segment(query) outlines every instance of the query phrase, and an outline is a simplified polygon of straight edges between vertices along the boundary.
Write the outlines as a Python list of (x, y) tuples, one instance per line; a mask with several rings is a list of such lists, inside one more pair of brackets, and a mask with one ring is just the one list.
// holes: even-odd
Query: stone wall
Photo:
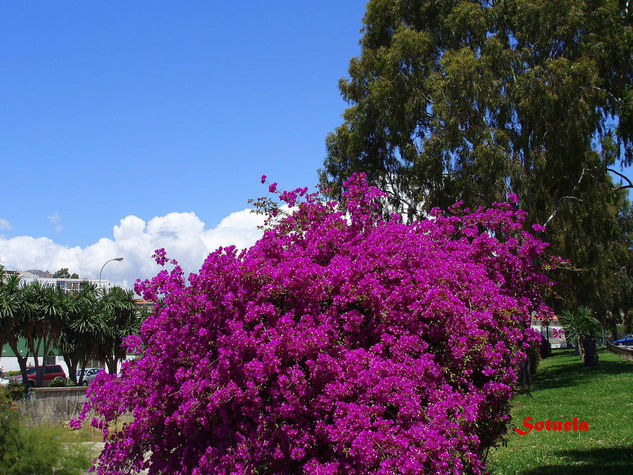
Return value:
[(612, 352), (615, 353), (620, 356), (630, 360), (633, 361), (633, 349), (621, 346), (617, 346), (610, 343), (607, 343), (607, 349)]
[(45, 387), (32, 389), (32, 396), (28, 399), (18, 403), (20, 412), (25, 419), (31, 422), (36, 423), (47, 421), (50, 422), (66, 422), (77, 416), (83, 408), (83, 404), (85, 401), (86, 387), (64, 387), (56, 388)]

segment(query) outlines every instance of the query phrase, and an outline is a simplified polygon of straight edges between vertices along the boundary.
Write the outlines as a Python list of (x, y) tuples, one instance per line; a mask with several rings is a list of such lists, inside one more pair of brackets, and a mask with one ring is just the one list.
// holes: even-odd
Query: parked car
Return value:
[[(66, 375), (63, 369), (60, 365), (48, 365), (44, 367), (44, 373), (42, 383), (45, 386), (49, 384), (53, 379), (60, 378), (66, 378)], [(27, 367), (27, 379), (28, 383), (31, 387), (35, 387), (36, 383), (36, 367)], [(9, 378), (10, 381), (15, 381), (22, 382), (22, 375), (16, 375)]]
[(630, 334), (625, 336), (621, 339), (614, 342), (614, 344), (619, 345), (633, 345), (633, 334)]
[[(96, 377), (99, 372), (103, 370), (103, 368), (86, 368), (82, 383), (84, 386), (88, 386)], [(77, 383), (81, 380), (82, 371), (80, 369), (77, 373)]]
[(4, 379), (0, 377), (0, 386), (9, 386), (7, 385), (11, 382), (7, 379)]

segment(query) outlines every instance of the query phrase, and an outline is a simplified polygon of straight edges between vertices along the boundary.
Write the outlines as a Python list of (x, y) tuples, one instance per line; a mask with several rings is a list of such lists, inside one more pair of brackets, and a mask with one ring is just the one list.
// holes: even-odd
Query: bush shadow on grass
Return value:
[[(623, 359), (619, 361), (605, 361), (603, 357), (607, 350), (602, 350), (599, 352), (600, 358), (597, 366), (591, 367), (585, 367), (579, 356), (575, 356), (578, 360), (577, 365), (561, 364), (546, 369), (535, 377), (531, 388), (531, 392), (564, 387), (573, 387), (600, 376), (615, 375), (626, 373), (633, 373), (633, 365), (628, 361)], [(573, 357), (573, 350), (565, 350), (548, 358), (555, 359), (565, 357)]]
[(530, 475), (558, 475), (562, 474), (581, 475), (591, 475), (600, 473), (631, 473), (631, 468), (633, 465), (633, 444), (631, 445), (599, 449), (558, 451), (555, 455), (564, 457), (568, 460), (565, 464), (545, 465), (523, 472)]

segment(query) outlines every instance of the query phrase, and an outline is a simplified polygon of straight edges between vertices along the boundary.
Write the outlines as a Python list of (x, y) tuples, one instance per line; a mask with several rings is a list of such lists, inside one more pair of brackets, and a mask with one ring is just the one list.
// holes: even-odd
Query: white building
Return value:
[(531, 328), (538, 332), (548, 340), (552, 348), (567, 348), (568, 346), (565, 337), (562, 325), (557, 317), (555, 317), (550, 322), (546, 323), (539, 319), (533, 318), (531, 324)]
[(109, 289), (114, 285), (108, 280), (69, 278), (64, 278), (42, 277), (28, 271), (26, 272), (19, 272), (21, 280), (24, 284), (27, 284), (34, 281), (38, 281), (44, 285), (54, 286), (59, 285), (65, 292), (79, 291), (81, 283), (89, 283), (98, 288)]

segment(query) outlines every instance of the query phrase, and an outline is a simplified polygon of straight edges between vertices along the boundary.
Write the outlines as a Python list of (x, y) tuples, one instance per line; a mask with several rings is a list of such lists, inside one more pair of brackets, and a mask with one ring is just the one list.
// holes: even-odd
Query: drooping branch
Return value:
[(568, 195), (560, 198), (554, 210), (543, 225), (546, 228), (549, 223), (555, 216), (558, 212), (563, 201), (564, 200), (574, 200), (579, 202), (583, 202), (583, 200), (574, 196), (570, 196)]
[[(567, 195), (560, 198), (557, 203), (555, 209), (542, 226), (546, 227), (549, 223), (555, 216), (558, 212), (564, 200), (574, 200), (579, 202), (583, 202), (583, 200), (571, 195)], [(577, 182), (573, 187), (572, 192), (576, 190), (582, 181), (586, 172), (586, 168), (583, 168), (580, 176)]]
[[(558, 200), (557, 204), (554, 210), (543, 225), (545, 228), (558, 212), (564, 200), (572, 200), (580, 202), (583, 202), (583, 200), (574, 196), (567, 195), (562, 197)], [(625, 180), (628, 184), (624, 185), (620, 185), (614, 188), (614, 191), (625, 189), (633, 189), (633, 182), (627, 177), (623, 174), (611, 168), (607, 168), (606, 170), (616, 175)], [(576, 190), (582, 181), (587, 170), (586, 168), (583, 168), (581, 175), (577, 182), (572, 190), (572, 192)]]
[(633, 188), (633, 182), (627, 177), (621, 173), (611, 168), (607, 168), (607, 171), (613, 173), (623, 179), (629, 184), (625, 185), (620, 185), (613, 189), (616, 191), (623, 189), (626, 189)]

